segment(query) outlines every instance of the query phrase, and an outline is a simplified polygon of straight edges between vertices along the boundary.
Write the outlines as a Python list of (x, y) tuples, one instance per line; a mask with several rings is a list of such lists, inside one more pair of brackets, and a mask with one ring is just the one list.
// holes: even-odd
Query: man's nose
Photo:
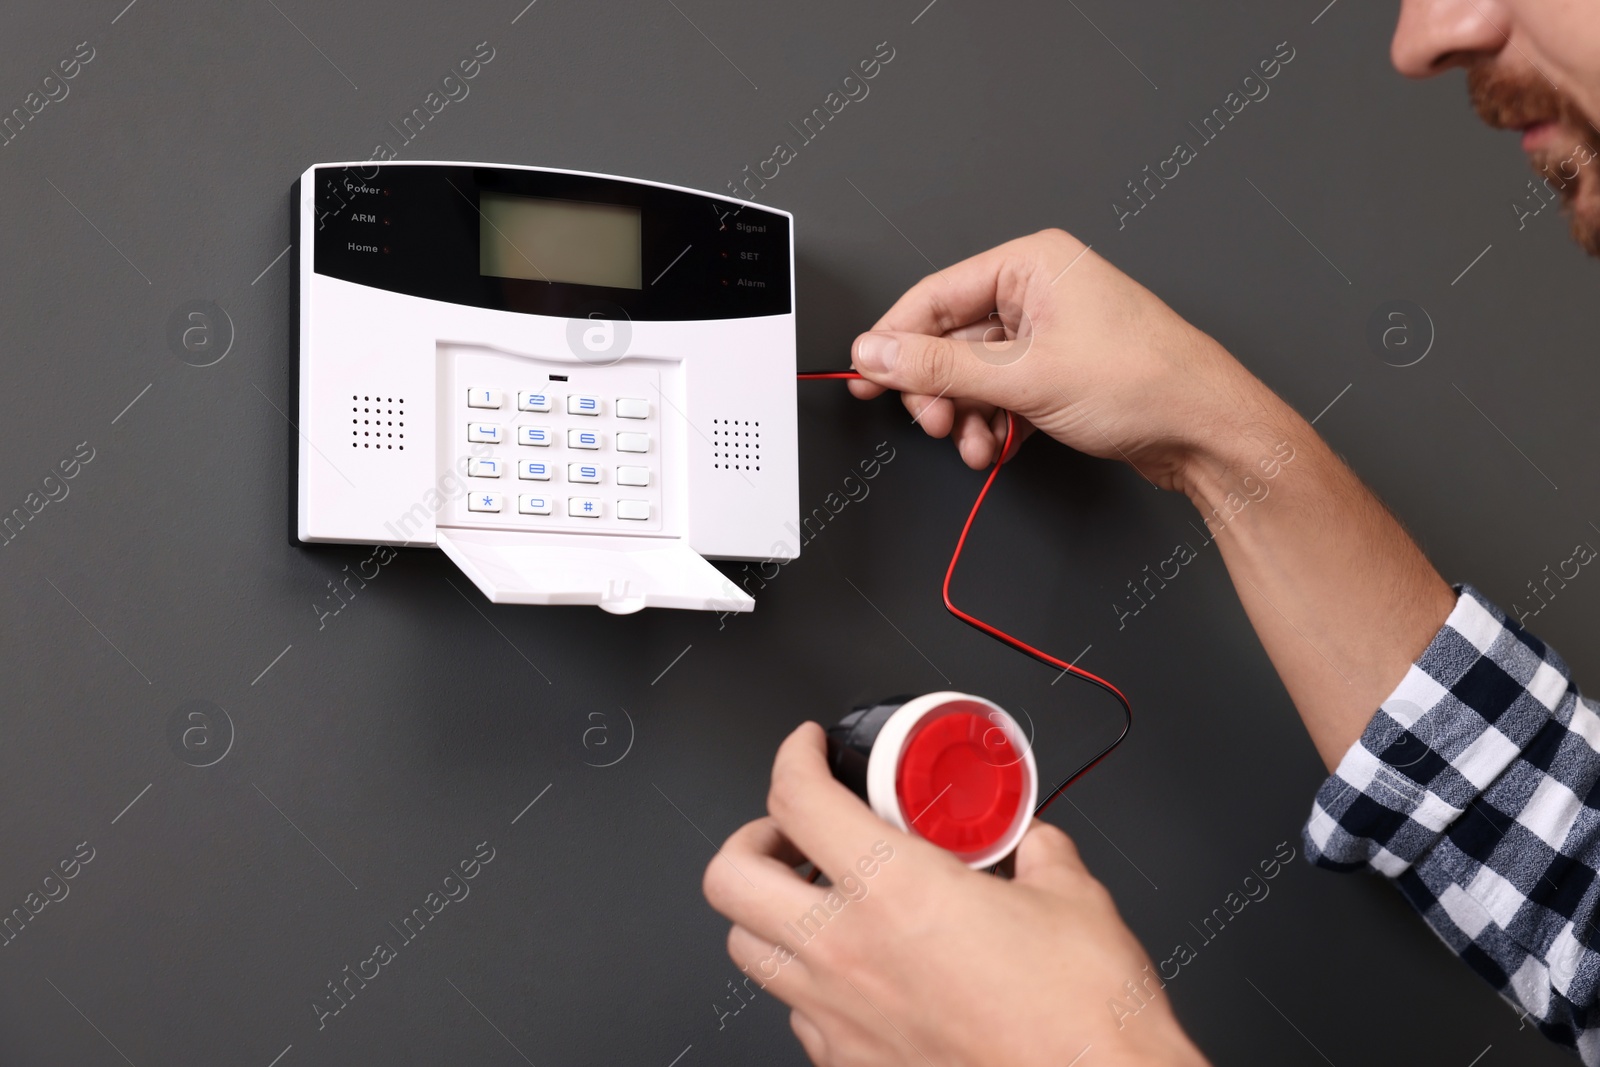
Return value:
[(1400, 15), (1391, 46), (1391, 60), (1398, 71), (1411, 78), (1428, 77), (1455, 66), (1464, 66), (1487, 55), (1493, 55), (1506, 45), (1511, 20), (1506, 5), (1500, 0), (1402, 0)]

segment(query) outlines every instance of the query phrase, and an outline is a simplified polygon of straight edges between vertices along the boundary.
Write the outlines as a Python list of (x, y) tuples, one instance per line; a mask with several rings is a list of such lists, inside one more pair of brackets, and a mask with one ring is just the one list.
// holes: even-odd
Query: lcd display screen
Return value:
[(637, 207), (518, 196), (484, 191), (480, 197), (480, 274), (485, 276), (632, 289), (642, 288), (641, 213)]

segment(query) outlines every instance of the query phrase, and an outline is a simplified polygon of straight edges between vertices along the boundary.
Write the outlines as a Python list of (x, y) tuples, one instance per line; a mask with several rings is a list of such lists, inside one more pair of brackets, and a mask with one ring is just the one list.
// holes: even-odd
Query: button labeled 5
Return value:
[(553, 435), (549, 429), (544, 427), (524, 426), (517, 427), (519, 445), (546, 447), (553, 442)]

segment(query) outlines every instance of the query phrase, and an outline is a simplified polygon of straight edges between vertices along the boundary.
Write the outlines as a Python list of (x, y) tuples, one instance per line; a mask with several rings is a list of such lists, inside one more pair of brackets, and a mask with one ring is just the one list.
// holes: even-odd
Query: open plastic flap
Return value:
[(631, 613), (648, 606), (721, 611), (749, 611), (755, 601), (680, 540), (441, 528), (436, 530), (437, 544), (493, 603), (554, 605), (569, 604), (595, 605), (614, 613)]

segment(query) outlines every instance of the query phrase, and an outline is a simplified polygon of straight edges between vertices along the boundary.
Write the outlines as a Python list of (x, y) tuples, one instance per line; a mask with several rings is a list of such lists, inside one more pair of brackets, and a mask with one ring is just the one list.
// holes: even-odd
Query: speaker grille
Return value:
[(713, 469), (724, 470), (760, 471), (761, 467), (761, 433), (759, 420), (713, 419)]
[(405, 432), (404, 397), (365, 395), (352, 395), (352, 447), (360, 449), (387, 450), (404, 450)]

